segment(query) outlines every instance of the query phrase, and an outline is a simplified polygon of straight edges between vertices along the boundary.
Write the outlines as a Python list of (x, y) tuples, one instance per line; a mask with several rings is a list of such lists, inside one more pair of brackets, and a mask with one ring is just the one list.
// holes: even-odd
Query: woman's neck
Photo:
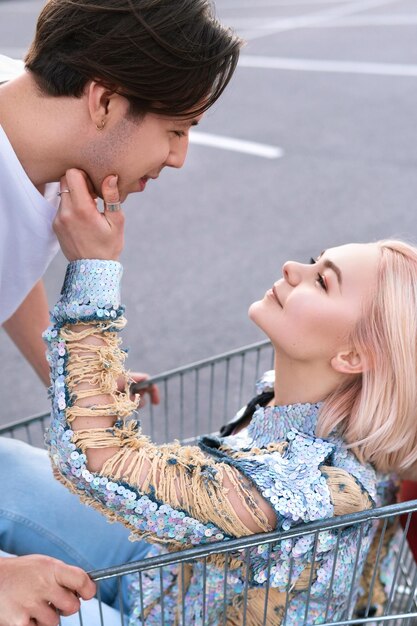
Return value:
[(274, 397), (273, 403), (276, 405), (284, 405), (302, 403), (316, 403), (322, 401), (340, 384), (341, 380), (340, 374), (334, 371), (329, 364), (305, 362), (295, 362), (286, 358), (286, 356), (275, 351), (275, 374)]

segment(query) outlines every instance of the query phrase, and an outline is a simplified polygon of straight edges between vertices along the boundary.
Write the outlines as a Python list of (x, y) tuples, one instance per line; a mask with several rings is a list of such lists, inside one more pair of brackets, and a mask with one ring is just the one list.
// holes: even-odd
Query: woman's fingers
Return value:
[(110, 175), (103, 180), (102, 187), (102, 192), (104, 203), (104, 209), (113, 212), (117, 212), (121, 210), (120, 200), (118, 186), (118, 175)]
[(118, 177), (115, 175), (110, 175), (103, 180), (102, 187), (102, 195), (104, 203), (104, 213), (109, 223), (115, 226), (123, 226), (124, 220), (124, 216), (121, 205), (119, 192), (117, 184), (118, 184)]
[[(65, 201), (66, 195), (66, 194), (70, 194), (70, 190), (68, 184), (66, 176), (64, 175), (60, 180), (60, 191), (58, 195), (60, 196), (60, 210), (62, 207), (62, 203), (64, 199)], [(71, 198), (68, 196), (67, 201)]]
[[(61, 179), (61, 203), (64, 208), (70, 204), (72, 211), (74, 211), (81, 216), (93, 211), (96, 212), (97, 210), (96, 204), (89, 187), (87, 174), (80, 170), (72, 168), (66, 172), (65, 176)], [(62, 188), (62, 184), (66, 185), (65, 189)], [(65, 191), (69, 189), (69, 193)]]
[(89, 179), (85, 172), (71, 168), (60, 180), (60, 205), (53, 226), (63, 251), (68, 260), (87, 258), (117, 260), (123, 247), (124, 237), (124, 215), (121, 209), (119, 193), (117, 185), (117, 176), (111, 174), (105, 178), (102, 185), (102, 193), (105, 204), (104, 214), (98, 211), (96, 201), (89, 188)]

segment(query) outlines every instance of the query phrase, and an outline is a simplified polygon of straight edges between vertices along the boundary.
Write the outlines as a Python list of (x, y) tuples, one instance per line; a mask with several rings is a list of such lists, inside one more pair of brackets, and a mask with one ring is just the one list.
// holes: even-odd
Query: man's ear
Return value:
[(109, 113), (109, 107), (112, 100), (118, 99), (118, 95), (94, 80), (92, 80), (87, 84), (86, 91), (89, 114), (91, 119), (96, 126), (98, 130), (102, 130), (106, 124)]
[(339, 373), (344, 374), (349, 374), (356, 375), (362, 373), (366, 369), (364, 360), (359, 353), (354, 350), (346, 351), (339, 352), (336, 356), (331, 359), (331, 365), (334, 370)]

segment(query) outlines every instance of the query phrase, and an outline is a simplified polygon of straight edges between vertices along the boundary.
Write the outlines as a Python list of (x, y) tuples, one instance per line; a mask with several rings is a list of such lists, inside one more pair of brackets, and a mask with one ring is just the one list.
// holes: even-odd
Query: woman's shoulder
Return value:
[(224, 425), (220, 428), (219, 433), (221, 437), (229, 437), (236, 429), (240, 429), (249, 423), (258, 406), (264, 406), (273, 399), (275, 376), (275, 370), (268, 370), (256, 381), (255, 386), (256, 395), (249, 400), (249, 402), (239, 409), (237, 413)]

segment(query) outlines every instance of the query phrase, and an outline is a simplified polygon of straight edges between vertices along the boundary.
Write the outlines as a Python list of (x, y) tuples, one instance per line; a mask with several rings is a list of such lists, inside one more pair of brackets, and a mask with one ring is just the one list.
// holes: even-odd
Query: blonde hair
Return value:
[(317, 436), (326, 437), (336, 427), (361, 462), (370, 462), (380, 471), (404, 471), (417, 462), (417, 248), (398, 240), (383, 240), (376, 243), (381, 252), (376, 288), (351, 336), (352, 344), (365, 361), (365, 370), (352, 380), (335, 390), (325, 401), (320, 414), (317, 430)]

